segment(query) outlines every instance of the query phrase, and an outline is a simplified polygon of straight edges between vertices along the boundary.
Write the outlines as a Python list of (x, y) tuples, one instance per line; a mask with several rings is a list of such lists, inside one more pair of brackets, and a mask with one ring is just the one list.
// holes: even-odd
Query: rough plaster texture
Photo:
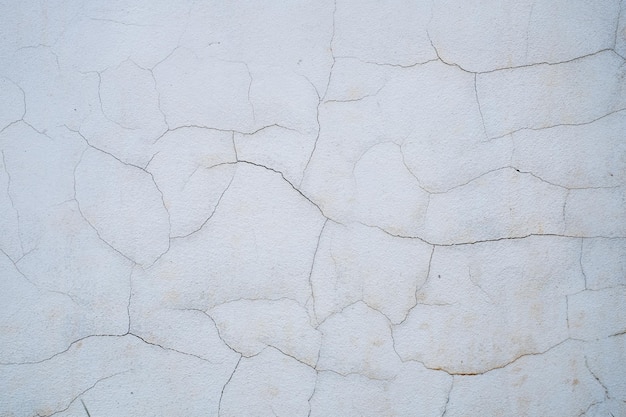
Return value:
[(491, 416), (626, 417), (626, 1), (611, 0), (219, 1), (4, 1), (0, 10), (0, 416), (186, 416), (312, 416)]

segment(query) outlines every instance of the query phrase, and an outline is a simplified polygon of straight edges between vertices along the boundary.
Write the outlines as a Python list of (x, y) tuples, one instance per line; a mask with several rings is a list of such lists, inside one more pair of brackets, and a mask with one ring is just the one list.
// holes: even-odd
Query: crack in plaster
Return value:
[(439, 61), (439, 58), (435, 58), (424, 61), (420, 61), (410, 64), (400, 64), (388, 63), (372, 61), (364, 60), (358, 57), (354, 56), (340, 55), (342, 56), (335, 56), (336, 59), (349, 59), (356, 60), (362, 63), (384, 67), (397, 68), (406, 69), (413, 68), (434, 62)]
[(230, 376), (222, 388), (219, 399), (218, 406), (218, 417), (221, 415), (221, 407), (224, 394), (225, 391), (228, 385), (231, 381), (240, 364), (243, 357), (241, 355), (235, 366)]
[[(154, 175), (145, 168), (122, 160), (113, 154), (91, 144), (85, 136), (79, 130), (75, 130), (65, 125), (65, 128), (71, 132), (78, 134), (81, 137), (88, 147), (105, 154), (113, 158), (122, 164), (141, 171), (149, 176), (160, 196), (161, 203), (167, 214), (168, 229), (169, 229), (168, 235), (171, 237), (171, 232), (172, 227), (171, 222), (171, 215), (165, 201), (164, 195), (154, 177)], [(91, 227), (97, 234), (99, 239), (106, 243), (110, 247), (125, 258), (136, 265), (136, 261), (116, 248), (102, 237), (99, 231), (87, 218), (84, 214), (81, 208), (80, 203), (77, 198), (76, 189), (76, 170), (81, 163), (86, 149), (81, 155), (77, 163), (74, 168), (73, 174), (74, 180), (74, 191), (73, 198), (77, 205), (79, 212), (82, 217)], [(171, 244), (171, 238), (168, 241), (168, 245), (167, 249), (157, 256), (155, 260), (146, 267), (148, 268), (155, 264), (158, 260), (170, 250)]]
[(205, 362), (214, 363), (209, 360), (198, 355), (182, 351), (153, 342), (132, 332), (126, 332), (122, 334), (93, 334), (81, 337), (72, 342), (63, 350), (55, 353), (45, 358), (31, 361), (13, 362), (0, 362), (0, 366), (11, 366), (34, 365), (43, 363), (51, 360), (70, 351), (74, 345), (88, 339), (95, 338), (121, 338), (130, 336), (148, 345), (160, 348), (162, 350), (174, 352), (183, 355), (196, 358)]
[[(613, 46), (612, 50), (617, 54), (616, 50), (617, 46), (617, 42), (619, 29), (619, 25), (622, 13), (622, 1), (619, 1), (618, 7), (618, 11), (616, 19), (615, 29), (613, 42)], [(623, 59), (626, 59), (626, 58), (625, 58), (620, 55)]]
[[(44, 291), (64, 296), (68, 298), (75, 304), (80, 305), (80, 303), (69, 293), (48, 288), (44, 287), (33, 281), (19, 268), (18, 264), (20, 260), (29, 253), (36, 249), (30, 251), (15, 262), (4, 250), (0, 248), (0, 252), (12, 263), (14, 268), (22, 278), (35, 288), (40, 291)], [(0, 365), (2, 364), (0, 361)]]
[(499, 139), (519, 132), (526, 131), (540, 131), (547, 130), (559, 127), (568, 126), (583, 126), (588, 125), (603, 119), (617, 113), (620, 113), (626, 111), (626, 108), (621, 108), (609, 112), (601, 116), (595, 118), (588, 121), (577, 123), (559, 123), (552, 125), (541, 127), (527, 127), (519, 128), (504, 134), (497, 136), (491, 137), (488, 141)]
[(446, 397), (446, 401), (443, 407), (441, 417), (445, 417), (448, 411), (448, 407), (451, 396), (453, 390), (454, 384), (454, 375), (452, 375), (452, 382), (451, 382), (449, 390)]
[(577, 239), (586, 238), (624, 239), (626, 236), (612, 236), (594, 235), (586, 236), (562, 234), (550, 233), (533, 233), (517, 236), (509, 236), (490, 239), (486, 239), (471, 241), (465, 241), (450, 243), (437, 243), (429, 241), (419, 236), (395, 234), (379, 226), (367, 224), (362, 222), (357, 222), (367, 227), (375, 228), (390, 236), (405, 239), (415, 239), (432, 246), (450, 247), (459, 246), (471, 245), (492, 242), (496, 242), (508, 240), (519, 240), (534, 237), (556, 237)]
[(319, 139), (321, 130), (321, 126), (319, 117), (320, 113), (320, 107), (325, 100), (330, 86), (333, 70), (336, 63), (336, 59), (333, 48), (333, 43), (335, 38), (336, 24), (337, 1), (334, 0), (334, 7), (332, 17), (332, 29), (331, 38), (329, 44), (329, 49), (332, 62), (330, 68), (325, 90), (323, 95), (320, 94), (316, 86), (307, 79), (314, 89), (318, 98), (318, 103), (316, 113), (316, 118), (318, 127), (316, 137), (310, 154), (303, 170), (302, 179), (301, 183), (305, 177), (311, 161), (315, 153)]
[(26, 94), (24, 89), (17, 83), (11, 79), (6, 77), (2, 77), (10, 82), (14, 85), (20, 90), (22, 97), (23, 107), (23, 111), (20, 119), (13, 121), (7, 125), (0, 129), (0, 134), (12, 126), (20, 122), (22, 122), (28, 125), (34, 129), (34, 127), (30, 126), (25, 120), (27, 112)]
[(485, 71), (472, 71), (465, 68), (456, 63), (447, 61), (442, 58), (429, 33), (427, 31), (427, 36), (431, 45), (437, 56), (437, 60), (448, 66), (455, 67), (466, 73), (478, 75), (495, 73), (496, 72), (514, 70), (538, 66), (553, 66), (570, 63), (601, 54), (605, 52), (611, 52), (623, 59), (625, 59), (616, 52), (614, 48), (603, 48), (594, 52), (575, 57), (570, 59), (550, 62), (551, 61), (532, 62), (534, 63), (512, 66), (508, 66), (500, 67)]
[(509, 367), (524, 358), (532, 356), (539, 356), (547, 353), (569, 341), (576, 340), (569, 337), (542, 351), (525, 353), (518, 355), (504, 364), (486, 369), (486, 370), (478, 372), (455, 372), (445, 368), (446, 367), (429, 366), (420, 361), (410, 360), (409, 361), (419, 362), (427, 369), (435, 371), (441, 371), (453, 376), (475, 376), (484, 375), (491, 372)]
[[(226, 193), (229, 189), (235, 177), (236, 173), (234, 173), (230, 180), (227, 186), (220, 195), (214, 208), (207, 218), (203, 221), (199, 227), (188, 233), (184, 235), (176, 236), (172, 236), (171, 239), (183, 239), (188, 237), (202, 230), (209, 221), (216, 213), (222, 199)], [(211, 166), (213, 167), (208, 167), (208, 169), (215, 167), (216, 166)]]
[[(335, 0), (332, 19), (332, 31), (328, 48), (330, 54), (331, 62), (323, 93), (306, 76), (302, 75), (312, 86), (318, 99), (316, 110), (316, 136), (304, 167), (300, 181), (289, 181), (282, 171), (256, 161), (239, 158), (235, 141), (235, 134), (247, 136), (269, 129), (298, 130), (275, 123), (257, 128), (255, 107), (251, 95), (254, 79), (248, 63), (243, 61), (227, 61), (237, 62), (245, 66), (250, 79), (247, 90), (247, 100), (251, 109), (255, 130), (220, 129), (194, 124), (171, 127), (161, 106), (161, 98), (154, 69), (163, 62), (171, 58), (179, 48), (184, 48), (181, 42), (190, 25), (190, 19), (194, 4), (190, 4), (184, 27), (179, 36), (177, 45), (159, 61), (150, 68), (141, 67), (129, 56), (124, 62), (129, 61), (142, 70), (150, 72), (154, 89), (157, 96), (158, 108), (167, 129), (154, 140), (155, 145), (167, 133), (186, 128), (198, 128), (231, 133), (235, 161), (220, 163), (207, 168), (229, 165), (237, 166), (243, 164), (260, 168), (278, 175), (289, 184), (292, 189), (314, 206), (325, 219), (317, 235), (316, 243), (307, 277), (310, 295), (304, 305), (297, 298), (283, 297), (275, 299), (269, 298), (237, 298), (212, 306), (212, 308), (238, 301), (267, 301), (292, 300), (307, 311), (311, 325), (319, 332), (324, 333), (319, 328), (330, 318), (342, 313), (348, 308), (360, 304), (384, 317), (389, 329), (389, 337), (393, 350), (402, 363), (415, 362), (420, 364), (430, 371), (443, 372), (450, 377), (450, 384), (441, 412), (442, 417), (457, 412), (449, 407), (457, 376), (477, 376), (513, 365), (520, 359), (528, 356), (541, 355), (571, 340), (580, 340), (570, 337), (570, 323), (569, 298), (571, 294), (565, 295), (566, 322), (568, 334), (567, 338), (543, 351), (523, 353), (501, 365), (478, 372), (458, 373), (432, 365), (428, 367), (421, 361), (403, 360), (396, 350), (396, 341), (394, 335), (394, 329), (405, 322), (413, 310), (419, 305), (419, 294), (430, 280), (432, 261), (437, 247), (448, 247), (489, 243), (530, 238), (535, 236), (545, 238), (557, 237), (567, 239), (580, 239), (580, 252), (577, 259), (584, 282), (584, 291), (595, 291), (588, 288), (588, 273), (585, 269), (583, 258), (585, 247), (585, 239), (595, 237), (611, 239), (620, 239), (625, 237), (604, 236), (600, 233), (589, 233), (582, 236), (575, 234), (567, 234), (567, 216), (568, 202), (572, 190), (605, 189), (617, 189), (617, 186), (585, 187), (572, 187), (545, 179), (533, 171), (524, 171), (513, 164), (514, 145), (511, 155), (511, 161), (506, 165), (486, 171), (462, 183), (441, 190), (425, 187), (416, 174), (409, 168), (403, 150), (404, 143), (394, 143), (399, 147), (404, 167), (415, 180), (419, 188), (427, 193), (426, 215), (429, 208), (432, 195), (444, 194), (468, 185), (489, 174), (504, 171), (513, 171), (523, 176), (529, 176), (540, 182), (566, 191), (562, 211), (564, 229), (562, 234), (548, 233), (532, 233), (519, 236), (507, 236), (481, 240), (461, 240), (450, 243), (441, 243), (418, 236), (392, 233), (383, 227), (357, 222), (367, 227), (377, 229), (389, 236), (401, 239), (415, 239), (431, 247), (425, 279), (421, 276), (414, 276), (413, 280), (422, 283), (415, 286), (414, 303), (399, 322), (394, 322), (380, 309), (369, 304), (361, 286), (361, 298), (332, 313), (319, 322), (316, 310), (317, 299), (313, 279), (313, 274), (317, 264), (321, 241), (329, 220), (339, 225), (343, 224), (327, 215), (322, 208), (324, 204), (301, 190), (304, 179), (312, 177), (310, 166), (312, 160), (316, 155), (322, 127), (320, 120), (321, 106), (330, 103), (346, 103), (357, 102), (375, 97), (383, 90), (385, 83), (374, 94), (366, 94), (354, 99), (343, 100), (327, 99), (337, 61), (341, 59), (354, 59), (366, 64), (387, 68), (407, 69), (437, 61), (474, 75), (473, 86), (474, 94), (486, 142), (510, 136), (514, 144), (514, 134), (523, 131), (537, 131), (562, 126), (579, 126), (588, 125), (616, 113), (625, 112), (626, 108), (618, 109), (589, 121), (583, 121), (579, 123), (565, 123), (544, 127), (526, 127), (517, 129), (500, 136), (492, 137), (488, 136), (481, 100), (485, 93), (478, 86), (480, 75), (544, 65), (557, 65), (569, 63), (603, 53), (612, 52), (623, 59), (616, 51), (622, 7), (620, 2), (612, 47), (563, 61), (553, 62), (539, 62), (516, 66), (502, 67), (480, 72), (472, 72), (455, 63), (444, 60), (427, 30), (427, 36), (436, 58), (405, 65), (381, 62), (374, 60), (367, 61), (353, 56), (336, 56), (334, 51), (335, 35), (337, 21), (337, 4)], [(123, 157), (118, 157), (115, 150), (110, 152), (92, 145), (79, 129), (73, 129), (64, 124), (66, 129), (79, 135), (87, 145), (73, 169), (74, 191), (73, 199), (65, 201), (75, 203), (81, 218), (93, 229), (100, 240), (124, 258), (130, 261), (132, 265), (128, 279), (128, 298), (126, 304), (126, 313), (129, 321), (125, 334), (96, 334), (85, 336), (74, 341), (64, 350), (42, 360), (13, 363), (0, 363), (3, 367), (27, 364), (38, 364), (52, 359), (67, 352), (74, 347), (76, 343), (89, 338), (106, 337), (134, 337), (143, 343), (180, 354), (190, 356), (208, 362), (212, 361), (199, 355), (168, 347), (164, 344), (154, 343), (150, 338), (133, 333), (131, 318), (131, 304), (137, 302), (133, 297), (133, 273), (137, 267), (144, 271), (148, 270), (170, 250), (172, 240), (186, 238), (202, 230), (213, 217), (217, 211), (223, 198), (230, 189), (236, 173), (230, 178), (227, 186), (221, 193), (211, 213), (206, 217), (198, 228), (184, 235), (172, 237), (172, 225), (165, 197), (150, 169), (150, 165), (153, 159), (160, 151), (153, 154), (144, 167), (123, 161)], [(83, 161), (83, 157), (88, 148), (104, 153), (127, 166), (138, 169), (149, 175), (160, 196), (161, 202), (167, 213), (169, 226), (168, 241), (168, 248), (149, 265), (145, 266), (140, 265), (102, 238), (97, 228), (86, 218), (76, 197), (76, 169)], [(345, 378), (354, 375), (377, 381), (394, 381), (396, 377), (388, 378), (375, 378), (365, 372), (353, 372), (343, 373), (333, 369), (317, 369), (322, 349), (317, 349), (317, 359), (313, 365), (300, 359), (272, 343), (264, 343), (265, 347), (257, 353), (247, 356), (230, 346), (224, 339), (216, 322), (207, 311), (189, 308), (178, 310), (197, 311), (211, 320), (222, 343), (239, 357), (228, 379), (221, 388), (218, 405), (218, 415), (223, 414), (223, 398), (233, 378), (244, 358), (252, 358), (269, 349), (273, 349), (284, 356), (289, 357), (315, 371), (315, 382), (307, 401), (309, 417), (313, 411), (312, 401), (318, 391), (319, 377), (321, 372), (331, 373)], [(17, 216), (18, 232), (20, 238), (21, 256), (15, 261), (4, 250), (0, 250), (11, 262), (22, 277), (36, 288), (40, 288), (19, 270), (19, 262), (36, 248), (25, 253), (20, 234), (20, 213), (16, 207), (12, 179), (6, 164), (5, 151), (1, 150), (3, 167), (8, 179), (6, 191), (11, 205)], [(14, 83), (21, 90), (24, 106), (24, 110), (21, 118), (3, 127), (0, 132), (8, 132), (9, 128), (21, 122), (36, 132), (51, 139), (45, 126), (34, 126), (26, 120), (26, 95), (22, 87)], [(89, 71), (98, 75), (98, 97), (100, 110), (106, 119), (127, 130), (133, 130), (114, 121), (104, 111), (101, 94), (102, 74), (113, 67), (109, 66), (97, 71)], [(79, 398), (88, 417), (90, 413), (81, 397), (100, 382), (120, 374), (118, 373), (99, 379), (90, 387), (72, 399), (66, 408), (47, 415), (48, 416), (67, 411)], [(133, 23), (119, 20), (91, 17), (87, 16), (89, 20), (117, 25), (147, 27), (159, 27), (159, 25)], [(529, 37), (534, 8), (533, 3), (526, 25), (525, 57), (529, 55), (530, 44)], [(608, 389), (591, 369), (585, 355), (585, 367), (605, 392), (605, 401), (610, 398)], [(488, 292), (474, 280), (472, 268), (467, 267), (468, 279), (492, 302), (494, 301)], [(27, 46), (17, 49), (34, 48), (53, 48), (49, 45), (44, 43), (34, 46)], [(45, 290), (65, 295), (75, 302), (73, 295), (52, 290)], [(626, 331), (610, 334), (607, 338), (622, 336)], [(589, 405), (583, 414), (601, 402), (595, 401)], [(56, 59), (57, 67), (61, 69), (58, 55), (51, 49)], [(453, 304), (435, 303), (430, 305), (448, 306)], [(336, 263), (335, 254), (331, 252), (332, 261)], [(271, 407), (272, 413), (276, 416), (276, 411)], [(66, 33), (64, 28), (60, 38)], [(431, 21), (434, 14), (431, 8)]]
[(475, 97), (480, 116), (481, 120), (482, 127), (485, 137), (485, 138), (489, 140), (489, 136), (486, 128), (485, 121), (480, 101), (477, 86), (477, 74), (474, 74), (474, 89)]
[(126, 373), (131, 371), (126, 371), (124, 372), (119, 372), (99, 379), (94, 383), (90, 386), (81, 392), (69, 402), (69, 404), (63, 409), (55, 411), (50, 414), (46, 414), (42, 415), (38, 413), (37, 416), (40, 417), (50, 417), (57, 414), (67, 411), (73, 404), (77, 400), (88, 392), (95, 388), (98, 384), (102, 382), (115, 377), (116, 376)]
[(315, 296), (315, 292), (312, 280), (312, 275), (314, 270), (315, 262), (319, 248), (322, 235), (329, 219), (327, 217), (320, 230), (317, 241), (312, 260), (311, 265), (308, 276), (308, 281), (311, 293), (311, 297), (313, 305), (312, 309), (315, 321), (317, 322), (318, 320), (316, 309)]
[(8, 170), (6, 162), (4, 150), (1, 151), (2, 157), (3, 168), (7, 178), (7, 185), (6, 192), (12, 207), (16, 215), (18, 240), (19, 242), (22, 255), (21, 255), (20, 259), (26, 255), (23, 244), (21, 237), (21, 226), (20, 228), (21, 220), (19, 211), (15, 205), (14, 198), (11, 189), (12, 178)]

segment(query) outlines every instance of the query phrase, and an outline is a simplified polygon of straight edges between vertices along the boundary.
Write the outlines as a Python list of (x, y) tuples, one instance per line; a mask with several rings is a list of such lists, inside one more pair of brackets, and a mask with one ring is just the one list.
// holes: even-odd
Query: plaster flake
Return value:
[(184, 416), (610, 416), (625, 415), (626, 260), (626, 89), (626, 6), (623, 1), (482, 1), (439, 0), (388, 4), (339, 0), (279, 2), (116, 2), (5, 2), (0, 5), (0, 303), (0, 415), (29, 417), (125, 415)]

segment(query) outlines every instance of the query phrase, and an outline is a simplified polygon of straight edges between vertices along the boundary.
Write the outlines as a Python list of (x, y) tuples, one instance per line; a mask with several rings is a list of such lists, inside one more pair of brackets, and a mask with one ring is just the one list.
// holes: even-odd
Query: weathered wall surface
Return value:
[(279, 416), (284, 417), (373, 416), (626, 416), (626, 2), (615, 0), (218, 1), (119, 1), (108, 2), (2, 1), (0, 11), (0, 416)]

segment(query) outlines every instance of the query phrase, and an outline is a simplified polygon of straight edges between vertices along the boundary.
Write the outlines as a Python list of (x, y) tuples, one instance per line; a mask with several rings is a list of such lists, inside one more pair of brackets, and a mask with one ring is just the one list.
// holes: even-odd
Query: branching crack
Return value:
[(519, 65), (499, 67), (484, 71), (472, 71), (467, 69), (456, 63), (450, 62), (442, 58), (438, 49), (435, 45), (430, 35), (429, 31), (427, 31), (427, 37), (439, 61), (448, 66), (455, 67), (466, 73), (478, 75), (510, 70), (514, 70), (539, 66), (552, 66), (570, 63), (604, 53), (610, 52), (623, 59), (625, 58), (617, 53), (615, 49), (616, 42), (614, 42), (614, 48), (604, 48), (590, 53), (565, 60), (552, 62), (548, 61), (533, 62), (533, 63)]
[(74, 304), (79, 304), (75, 298), (71, 294), (61, 291), (48, 288), (42, 288), (38, 283), (34, 282), (24, 274), (21, 270), (18, 265), (19, 262), (26, 254), (19, 259), (18, 261), (14, 261), (4, 250), (0, 248), (0, 253), (7, 257), (14, 267), (18, 274), (24, 278), (31, 285), (38, 290), (41, 290), (56, 294), (62, 295), (70, 299)]
[(122, 334), (95, 334), (84, 336), (72, 342), (63, 350), (43, 359), (33, 361), (13, 362), (4, 362), (0, 363), (0, 366), (12, 366), (31, 365), (40, 364), (51, 360), (70, 351), (74, 345), (88, 339), (95, 338), (117, 338), (132, 337), (148, 345), (160, 348), (160, 349), (173, 352), (198, 359), (207, 362), (211, 363), (211, 361), (198, 355), (182, 351), (150, 341), (132, 332), (126, 332)]
[[(88, 147), (105, 154), (113, 158), (117, 161), (124, 165), (141, 171), (149, 176), (159, 194), (162, 205), (167, 214), (168, 228), (168, 235), (171, 235), (171, 216), (166, 204), (163, 192), (158, 185), (152, 173), (145, 168), (122, 160), (113, 154), (91, 144), (87, 138), (78, 130), (72, 129), (68, 126), (64, 125), (66, 129), (79, 135), (84, 141)], [(78, 167), (82, 161), (85, 151), (83, 151), (80, 158), (73, 171), (74, 179), (74, 200), (76, 201), (79, 212), (83, 218), (92, 228), (97, 234), (100, 239), (122, 256), (135, 264), (135, 260), (123, 253), (103, 238), (95, 226), (87, 218), (84, 214), (77, 198), (76, 185), (76, 172)], [(147, 268), (153, 265), (165, 254), (170, 250), (171, 246), (170, 238), (168, 241), (168, 245), (165, 251), (158, 255), (156, 258)]]
[(23, 107), (23, 111), (21, 116), (20, 119), (13, 121), (7, 125), (0, 129), (0, 133), (4, 132), (6, 130), (12, 126), (20, 122), (23, 122), (28, 125), (35, 130), (32, 126), (25, 121), (26, 114), (27, 112), (26, 99), (26, 95), (25, 91), (20, 85), (9, 78), (3, 77), (4, 78), (16, 86), (20, 91), (22, 95)]
[(76, 172), (78, 167), (82, 161), (82, 159), (86, 150), (81, 154), (81, 155), (77, 163), (74, 168), (73, 173), (74, 180), (73, 187), (74, 187), (73, 192), (73, 198), (76, 203), (77, 208), (79, 213), (83, 219), (94, 231), (99, 239), (103, 242), (109, 247), (124, 258), (131, 262), (135, 265), (135, 261), (123, 253), (113, 246), (106, 240), (102, 237), (99, 231), (87, 218), (84, 214), (81, 208), (80, 203), (77, 198), (76, 183)]
[(311, 153), (310, 153), (302, 173), (302, 178), (299, 185), (301, 186), (309, 166), (317, 147), (321, 132), (320, 115), (320, 107), (325, 100), (328, 93), (336, 60), (333, 48), (334, 38), (335, 40), (336, 23), (337, 1), (334, 0), (334, 7), (332, 17), (332, 29), (331, 38), (329, 44), (329, 48), (332, 62), (330, 68), (327, 82), (324, 93), (321, 95), (317, 88), (309, 79), (305, 77), (313, 87), (318, 98), (318, 103), (316, 111), (317, 131), (316, 136)]

